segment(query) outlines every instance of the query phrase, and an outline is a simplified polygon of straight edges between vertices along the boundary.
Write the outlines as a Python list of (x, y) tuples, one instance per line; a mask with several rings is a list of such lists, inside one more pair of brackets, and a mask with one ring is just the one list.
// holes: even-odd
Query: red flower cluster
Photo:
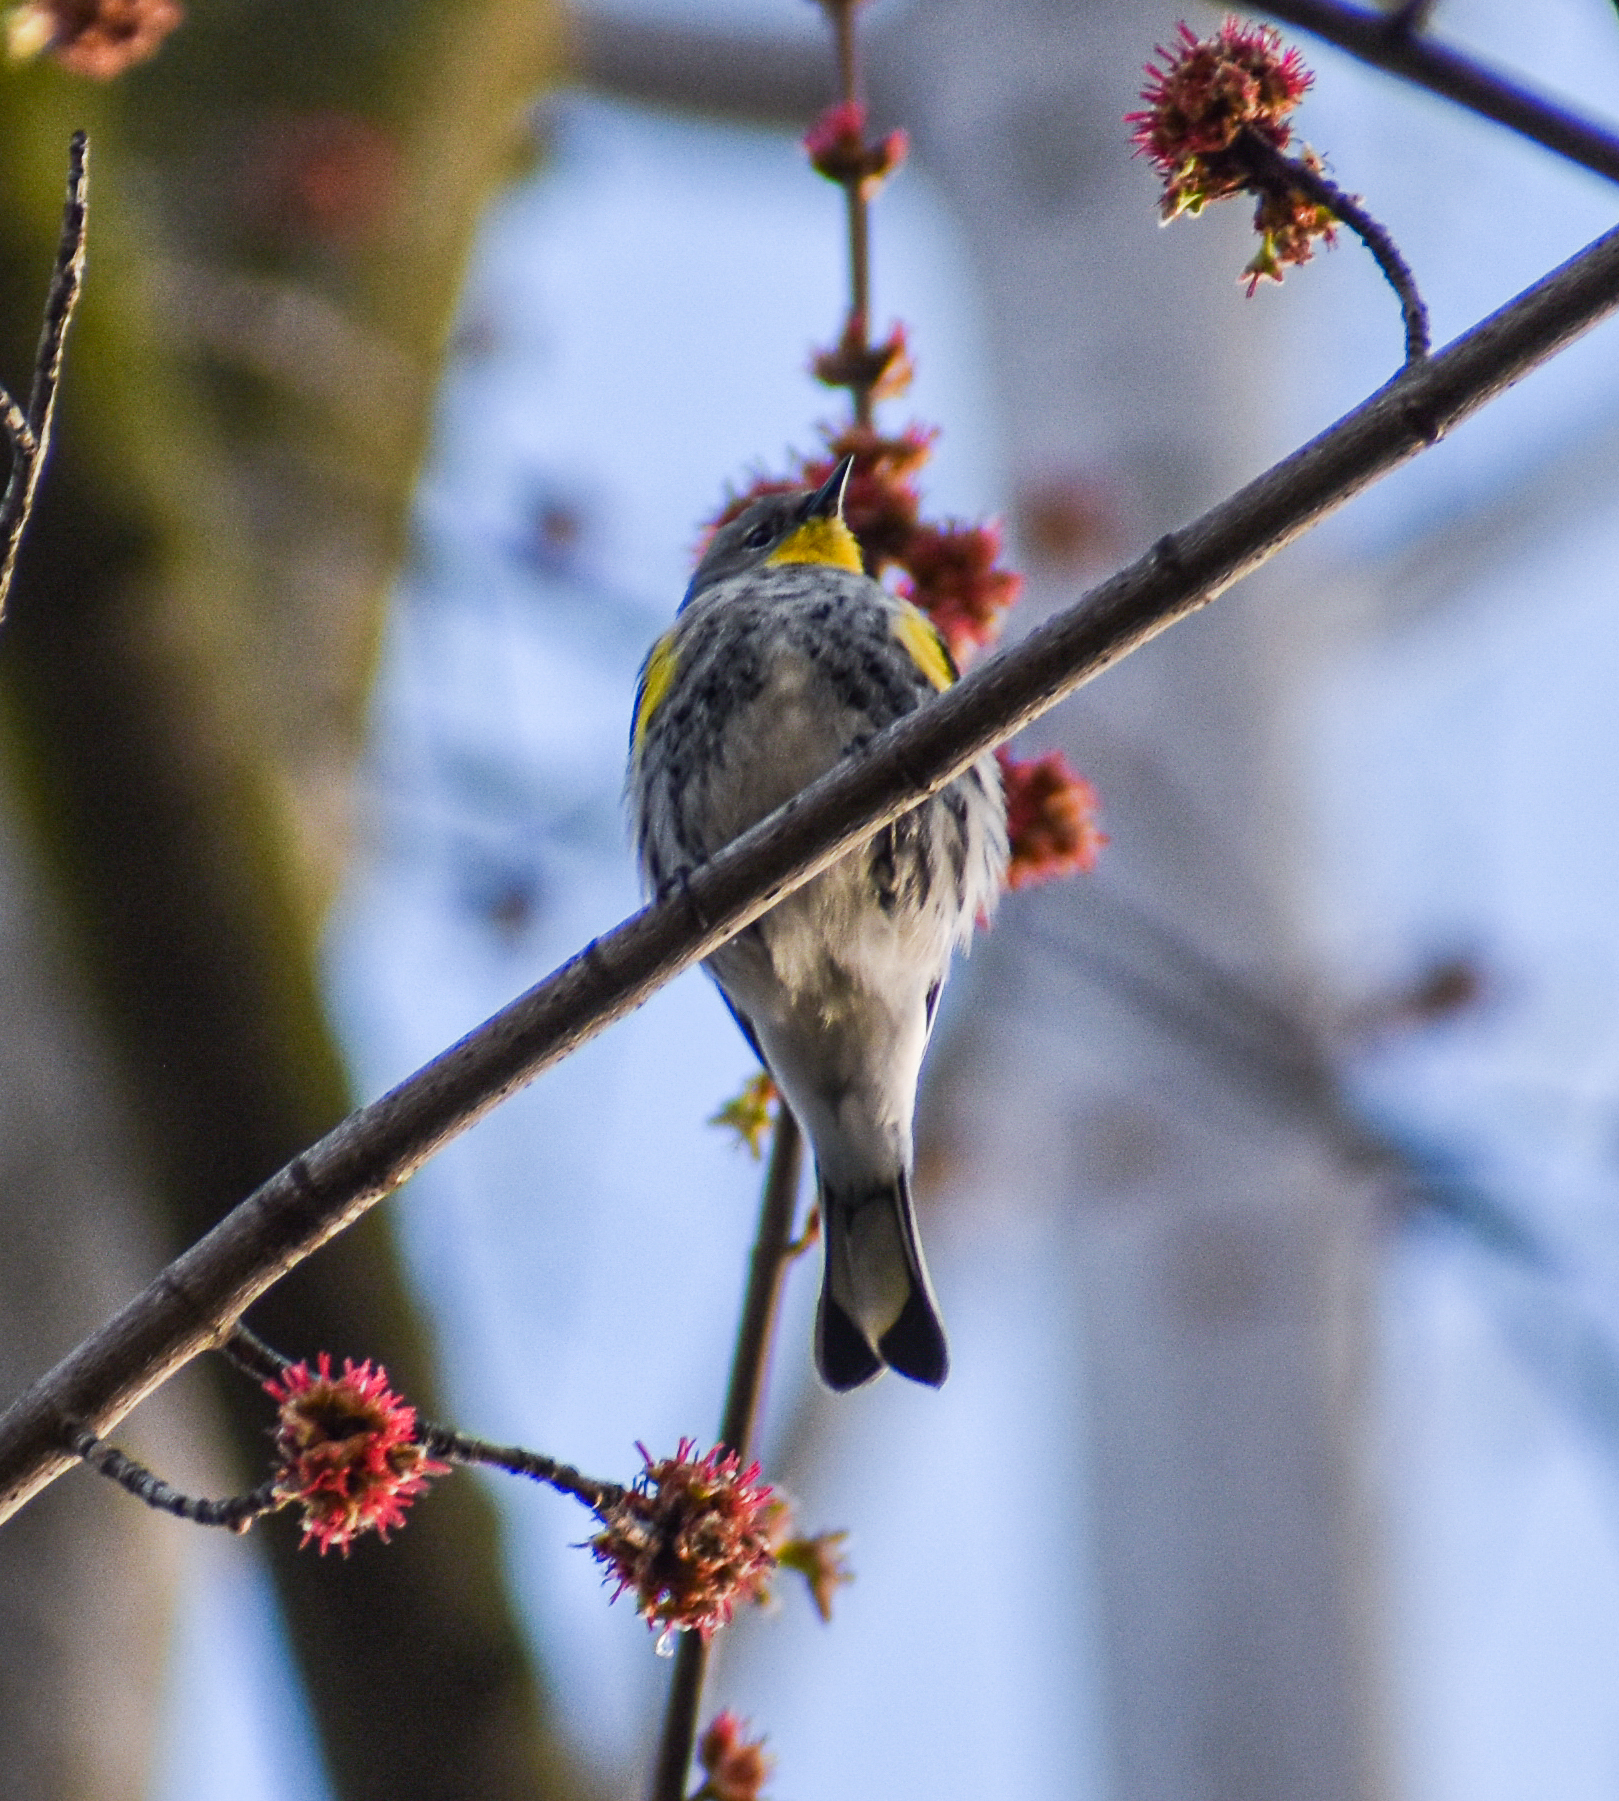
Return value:
[(1099, 850), (1108, 840), (1097, 824), (1098, 798), (1092, 784), (1069, 767), (1061, 751), (1031, 761), (1018, 760), (1003, 748), (997, 752), (1005, 790), (1011, 855), (1007, 875), (1008, 887), (1015, 889), (1074, 873), (1088, 873), (1094, 868)]
[[(1214, 37), (1202, 41), (1182, 22), (1172, 47), (1158, 47), (1159, 64), (1147, 64), (1146, 109), (1126, 115), (1138, 155), (1147, 156), (1165, 182), (1160, 211), (1166, 223), (1184, 213), (1197, 214), (1209, 203), (1247, 192), (1259, 197), (1254, 221), (1262, 246), (1244, 271), (1250, 296), (1261, 279), (1282, 280), (1282, 265), (1308, 262), (1316, 239), (1334, 242), (1334, 215), (1304, 191), (1277, 178), (1272, 157), (1289, 152), (1293, 133), (1288, 120), (1314, 79), (1295, 49), (1284, 49), (1277, 29), (1228, 18)], [(1320, 157), (1303, 145), (1298, 158), (1314, 173), (1322, 172)]]
[(280, 1466), (275, 1492), (282, 1503), (296, 1503), (303, 1509), (304, 1544), (315, 1539), (322, 1554), (334, 1546), (347, 1554), (351, 1541), (370, 1529), (386, 1540), (389, 1529), (402, 1524), (406, 1507), (426, 1486), (429, 1477), (446, 1472), (448, 1466), (431, 1460), (415, 1439), (416, 1411), (388, 1388), (385, 1370), (345, 1359), (343, 1376), (333, 1377), (328, 1354), (321, 1352), (314, 1372), (306, 1361), (286, 1367), (279, 1379), (264, 1383), (265, 1389), (281, 1406), (275, 1446)]
[(877, 573), (892, 563), (902, 565), (918, 523), (921, 500), (915, 479), (929, 458), (937, 434), (912, 425), (896, 437), (885, 437), (873, 427), (851, 424), (838, 433), (826, 432), (826, 455), (806, 460), (793, 485), (824, 483), (842, 457), (853, 454), (856, 459), (845, 491), (844, 518), (861, 545), (868, 570)]
[(1292, 132), (1287, 120), (1314, 80), (1295, 50), (1284, 51), (1278, 30), (1228, 17), (1214, 37), (1200, 41), (1185, 22), (1179, 24), (1176, 44), (1156, 51), (1163, 64), (1147, 64), (1148, 85), (1141, 92), (1148, 109), (1126, 115), (1137, 151), (1151, 160), (1166, 183), (1162, 206), (1166, 221), (1185, 211), (1197, 213), (1208, 203), (1249, 189), (1252, 177), (1235, 149), (1244, 133), (1252, 132), (1277, 151), (1287, 150)]
[(740, 1468), (738, 1456), (718, 1445), (697, 1460), (695, 1440), (681, 1439), (675, 1457), (656, 1461), (639, 1445), (645, 1467), (634, 1487), (601, 1513), (604, 1529), (589, 1541), (594, 1555), (617, 1585), (613, 1598), (633, 1589), (637, 1608), (652, 1630), (665, 1633), (694, 1629), (705, 1639), (730, 1620), (737, 1603), (767, 1599), (769, 1578), (776, 1565), (772, 1528), (776, 1507), (770, 1487), (758, 1484), (759, 1465)]
[(834, 104), (821, 114), (803, 141), (812, 166), (827, 179), (857, 190), (861, 199), (869, 201), (905, 161), (910, 143), (904, 130), (893, 131), (880, 140), (868, 144), (865, 139), (866, 109), (860, 102), (850, 100)]
[(151, 57), (186, 15), (176, 0), (31, 0), (6, 17), (7, 51), (12, 61), (22, 61), (46, 52), (71, 72), (105, 82)]
[(729, 1711), (723, 1711), (714, 1718), (699, 1740), (697, 1755), (706, 1779), (691, 1801), (758, 1801), (773, 1761), (765, 1754), (762, 1741), (745, 1738), (746, 1724)]

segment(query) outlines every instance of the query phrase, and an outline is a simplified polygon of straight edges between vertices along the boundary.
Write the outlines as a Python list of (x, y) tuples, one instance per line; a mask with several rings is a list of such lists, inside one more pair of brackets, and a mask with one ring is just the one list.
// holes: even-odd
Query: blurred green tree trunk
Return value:
[[(483, 202), (523, 152), (522, 110), (556, 67), (558, 15), (548, 0), (275, 0), (201, 7), (152, 62), (99, 89), (44, 65), (0, 76), (0, 370), (24, 390), (55, 238), (69, 130), (92, 132), (90, 283), (70, 347), (56, 447), (0, 645), (5, 764), (136, 1119), (137, 1151), (161, 1200), (164, 1248), (179, 1249), (352, 1104), (318, 991), (316, 936), (345, 859), (350, 789), (385, 594), (395, 568), (457, 284)], [(349, 1561), (297, 1556), (289, 1520), (262, 1528), (338, 1794), (344, 1797), (496, 1798), (577, 1792), (555, 1746), (503, 1587), (492, 1509), (476, 1484), (441, 1484), (391, 1546), (363, 1545)], [(267, 1297), (254, 1323), (289, 1351), (379, 1356), (412, 1399), (433, 1408), (431, 1358), (380, 1212)], [(244, 1480), (262, 1470), (266, 1404), (233, 1376), (221, 1388)], [(46, 1184), (28, 1203), (47, 1219), (58, 1206)]]

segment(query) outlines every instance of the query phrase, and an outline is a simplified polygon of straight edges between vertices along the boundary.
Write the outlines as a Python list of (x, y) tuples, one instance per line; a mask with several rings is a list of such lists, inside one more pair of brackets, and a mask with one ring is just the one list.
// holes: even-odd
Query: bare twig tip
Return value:
[(87, 235), (88, 135), (80, 129), (70, 138), (67, 195), (55, 266), (47, 297), (28, 403), (25, 410), (0, 391), (0, 420), (12, 442), (12, 467), (0, 504), (0, 618), (4, 611), (23, 536), (32, 513), (49, 444), (66, 337), (82, 283)]

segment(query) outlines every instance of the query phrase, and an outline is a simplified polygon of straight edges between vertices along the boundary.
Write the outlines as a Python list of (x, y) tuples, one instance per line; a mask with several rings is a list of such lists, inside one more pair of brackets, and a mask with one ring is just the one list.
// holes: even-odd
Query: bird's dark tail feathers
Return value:
[(846, 1391), (873, 1379), (885, 1365), (909, 1378), (937, 1388), (948, 1376), (948, 1350), (916, 1233), (908, 1176), (901, 1171), (892, 1184), (856, 1194), (833, 1191), (822, 1182), (820, 1199), (826, 1263), (816, 1327), (816, 1364), (823, 1379), (833, 1390)]

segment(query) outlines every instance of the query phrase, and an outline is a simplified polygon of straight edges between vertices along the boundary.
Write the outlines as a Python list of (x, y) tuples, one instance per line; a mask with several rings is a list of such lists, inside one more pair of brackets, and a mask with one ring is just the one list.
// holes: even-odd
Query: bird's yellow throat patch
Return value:
[(857, 573), (863, 571), (863, 561), (857, 540), (844, 522), (835, 516), (809, 519), (796, 528), (766, 559), (767, 566), (790, 564), (817, 564), (834, 566)]
[(895, 619), (893, 630), (896, 637), (909, 653), (921, 672), (937, 690), (943, 691), (957, 679), (957, 673), (949, 651), (937, 630), (922, 612), (913, 606), (907, 606)]

